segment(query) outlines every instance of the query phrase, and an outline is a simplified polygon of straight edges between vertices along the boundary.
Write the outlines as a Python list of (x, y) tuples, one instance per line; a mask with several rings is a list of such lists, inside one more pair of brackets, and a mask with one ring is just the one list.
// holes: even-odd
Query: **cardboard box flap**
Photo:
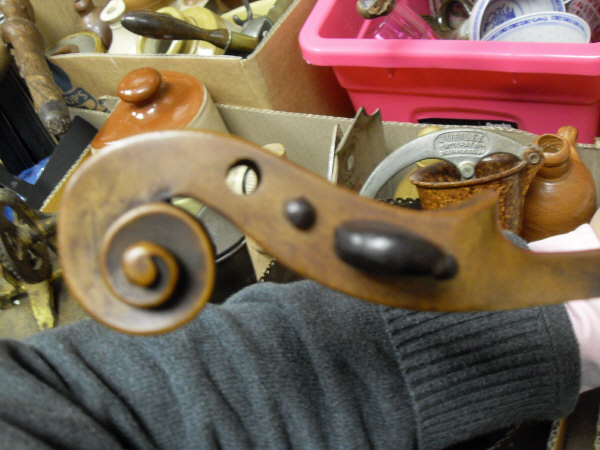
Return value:
[[(228, 55), (208, 56), (179, 54), (171, 55), (85, 53), (58, 55), (48, 58), (57, 82), (64, 93), (68, 106), (105, 111), (99, 97), (107, 95), (117, 95), (117, 87), (121, 79), (132, 70), (142, 67), (152, 67), (159, 70), (174, 70), (191, 75), (205, 83), (215, 103), (274, 110), (351, 117), (354, 111), (346, 91), (339, 85), (331, 68), (310, 65), (303, 59), (298, 40), (299, 31), (316, 0), (294, 0), (256, 49), (246, 58)], [(78, 30), (79, 17), (74, 10), (72, 1), (62, 0), (47, 1), (32, 0), (36, 15), (36, 22), (48, 46), (63, 37)], [(106, 4), (106, 0), (99, 0), (94, 3), (100, 7)]]

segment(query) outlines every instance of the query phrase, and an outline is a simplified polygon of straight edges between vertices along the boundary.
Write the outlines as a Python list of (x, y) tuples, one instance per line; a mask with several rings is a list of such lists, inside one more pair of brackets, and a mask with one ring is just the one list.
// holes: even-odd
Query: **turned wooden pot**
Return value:
[(596, 209), (596, 192), (594, 180), (589, 170), (580, 159), (576, 152), (572, 126), (558, 131), (564, 135), (554, 134), (548, 134), (540, 135), (534, 142), (543, 149), (544, 157), (543, 166), (537, 173), (531, 184), (525, 200), (523, 229), (522, 236), (529, 241), (537, 240), (571, 231), (580, 225), (590, 221)]

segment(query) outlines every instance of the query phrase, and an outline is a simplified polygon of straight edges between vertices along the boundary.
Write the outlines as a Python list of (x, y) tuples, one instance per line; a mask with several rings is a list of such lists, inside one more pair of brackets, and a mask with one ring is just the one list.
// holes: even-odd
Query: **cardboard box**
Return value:
[[(328, 179), (329, 164), (332, 154), (334, 137), (338, 128), (340, 134), (344, 134), (353, 125), (355, 117), (339, 117), (268, 110), (229, 105), (216, 105), (230, 133), (249, 140), (261, 146), (269, 143), (278, 142), (285, 146), (287, 158)], [(399, 122), (390, 122), (382, 121), (380, 132), (384, 139), (384, 155), (388, 154), (415, 138), (428, 125)], [(594, 145), (582, 144), (577, 146), (581, 157), (591, 168), (595, 177), (600, 180), (600, 153)], [(532, 143), (537, 135), (519, 130), (502, 127), (476, 127), (483, 129), (488, 129), (507, 136), (523, 144)], [(101, 127), (108, 116), (106, 113), (76, 109), (71, 109), (72, 113), (85, 119), (97, 128)], [(368, 151), (364, 148), (357, 148), (357, 152)], [(365, 172), (365, 168), (359, 167), (356, 169)], [(453, 125), (446, 128), (455, 128)]]
[[(415, 138), (428, 125), (391, 122), (381, 122), (378, 112), (370, 116), (360, 113), (354, 118), (334, 117), (256, 109), (221, 104), (218, 109), (230, 133), (249, 140), (261, 146), (273, 143), (282, 143), (287, 158), (330, 181), (358, 190), (361, 180), (365, 179), (385, 156)], [(600, 186), (600, 155), (596, 147), (589, 145), (579, 145), (578, 149), (581, 157), (590, 167), (597, 182), (597, 191)], [(345, 140), (348, 144), (346, 150), (352, 154), (354, 165), (350, 175), (337, 174), (334, 168), (335, 152)], [(505, 135), (523, 144), (532, 143), (536, 135), (518, 130), (499, 127), (480, 127)], [(102, 112), (79, 109), (72, 109), (73, 114), (85, 119), (97, 128), (101, 128), (108, 115)], [(68, 174), (43, 206), (44, 211), (58, 211), (64, 187), (68, 181)], [(393, 198), (393, 185), (398, 183), (415, 167), (414, 163), (398, 173), (381, 193), (382, 198)], [(256, 276), (260, 278), (270, 261), (269, 257), (263, 258), (250, 248)], [(73, 173), (79, 164), (90, 156), (87, 149), (84, 155), (68, 173)]]
[[(49, 61), (55, 73), (55, 79), (64, 92), (68, 106), (103, 110), (99, 97), (106, 95), (115, 95), (119, 81), (130, 71), (140, 67), (153, 67), (159, 70), (173, 70), (190, 74), (205, 83), (215, 103), (274, 110), (349, 117), (355, 114), (346, 91), (340, 87), (331, 69), (310, 65), (303, 60), (298, 41), (298, 33), (316, 0), (295, 0), (277, 22), (267, 36), (247, 58), (231, 56), (158, 55), (118, 55), (105, 53), (69, 54), (50, 57)], [(35, 10), (36, 24), (43, 36), (47, 46), (78, 30), (79, 18), (73, 7), (73, 0), (30, 0)], [(95, 5), (104, 6), (108, 0), (95, 0)]]
[[(284, 145), (287, 158), (323, 177), (331, 180), (331, 163), (336, 135), (343, 135), (355, 123), (355, 118), (328, 116), (276, 111), (228, 105), (217, 105), (217, 109), (223, 118), (230, 133), (249, 140), (261, 146), (267, 144), (277, 142)], [(397, 122), (382, 121), (380, 129), (375, 129), (374, 134), (380, 133), (385, 147), (382, 154), (386, 155), (415, 138), (428, 125)], [(591, 171), (596, 183), (597, 195), (600, 200), (600, 149), (592, 144), (578, 144), (577, 149), (581, 158)], [(531, 144), (537, 135), (519, 130), (501, 127), (476, 127), (491, 130), (509, 137), (523, 144)], [(109, 115), (101, 112), (72, 108), (72, 113), (83, 118), (99, 129)], [(372, 168), (358, 166), (359, 177), (371, 172)], [(398, 174), (397, 178), (403, 178), (414, 167), (408, 167)], [(356, 153), (371, 151), (367, 148), (356, 147)], [(52, 199), (52, 204), (58, 208), (57, 199)]]

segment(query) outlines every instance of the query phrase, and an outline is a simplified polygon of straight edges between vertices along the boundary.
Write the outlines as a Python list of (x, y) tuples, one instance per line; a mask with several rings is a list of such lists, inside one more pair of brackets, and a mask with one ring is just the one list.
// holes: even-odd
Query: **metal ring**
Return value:
[[(531, 146), (522, 144), (510, 138), (491, 131), (471, 128), (457, 128), (455, 129), (446, 129), (430, 133), (417, 138), (398, 148), (381, 161), (371, 173), (363, 185), (359, 193), (363, 196), (374, 198), (387, 182), (403, 169), (423, 159), (440, 159), (450, 162), (458, 168), (473, 166), (486, 157), (496, 153), (506, 153), (511, 154), (521, 159), (524, 153)], [(463, 170), (460, 175), (466, 180), (474, 175), (468, 170)]]

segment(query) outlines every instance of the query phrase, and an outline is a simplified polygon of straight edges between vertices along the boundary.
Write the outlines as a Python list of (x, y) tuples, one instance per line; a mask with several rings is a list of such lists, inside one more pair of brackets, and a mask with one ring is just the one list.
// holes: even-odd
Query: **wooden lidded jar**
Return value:
[(118, 87), (119, 102), (93, 140), (91, 146), (94, 154), (111, 143), (123, 138), (151, 131), (190, 129), (205, 129), (228, 133), (227, 127), (211, 99), (208, 91), (203, 83), (191, 76), (183, 73), (171, 71), (158, 71), (152, 68), (141, 68), (128, 73), (121, 81)]
[(577, 130), (572, 127), (563, 127), (555, 134), (547, 134), (541, 135), (534, 141), (544, 151), (544, 161), (543, 166), (537, 173), (531, 184), (525, 200), (524, 211), (524, 221), (522, 235), (527, 241), (532, 241), (571, 231), (580, 225), (590, 221), (596, 209), (596, 190), (594, 180), (589, 170), (578, 156), (575, 146)]

